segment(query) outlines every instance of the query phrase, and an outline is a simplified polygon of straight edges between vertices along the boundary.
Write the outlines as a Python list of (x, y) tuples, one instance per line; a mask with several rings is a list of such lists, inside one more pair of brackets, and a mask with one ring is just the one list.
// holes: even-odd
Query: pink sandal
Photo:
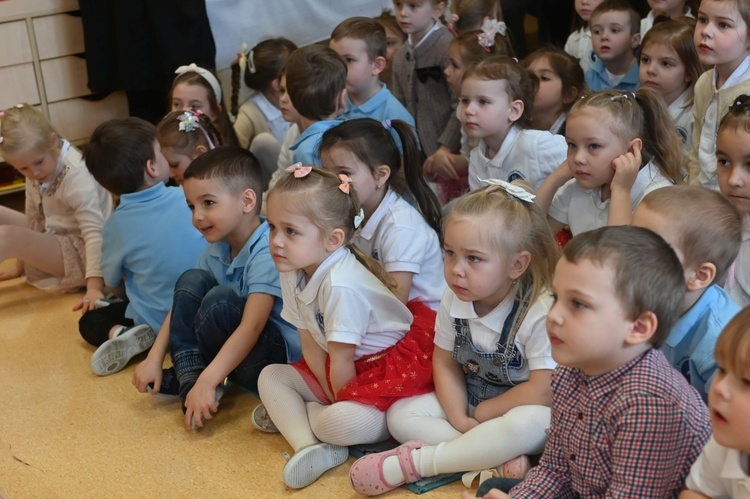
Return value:
[[(358, 493), (369, 496), (379, 495), (399, 487), (405, 483), (413, 483), (418, 481), (422, 478), (417, 471), (411, 456), (411, 451), (428, 445), (427, 443), (417, 440), (412, 440), (388, 451), (367, 455), (357, 460), (350, 469), (350, 479), (353, 487)], [(405, 480), (399, 483), (392, 484), (387, 482), (383, 474), (383, 463), (389, 456), (397, 456)]]

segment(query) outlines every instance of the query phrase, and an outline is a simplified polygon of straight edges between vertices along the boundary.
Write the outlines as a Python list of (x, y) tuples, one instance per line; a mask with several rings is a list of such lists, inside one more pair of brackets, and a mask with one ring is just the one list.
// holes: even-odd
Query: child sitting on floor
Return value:
[(170, 174), (169, 164), (162, 154), (155, 127), (141, 118), (113, 119), (101, 125), (93, 132), (85, 157), (88, 169), (102, 186), (120, 198), (120, 203), (104, 227), (101, 266), (105, 282), (115, 296), (127, 299), (87, 312), (79, 321), (79, 332), (87, 342), (98, 347), (91, 360), (91, 368), (98, 376), (108, 375), (122, 370), (132, 357), (146, 350), (152, 345), (155, 335), (169, 311), (175, 282), (184, 271), (193, 267), (206, 244), (200, 233), (192, 227), (183, 193), (180, 189), (165, 186)]

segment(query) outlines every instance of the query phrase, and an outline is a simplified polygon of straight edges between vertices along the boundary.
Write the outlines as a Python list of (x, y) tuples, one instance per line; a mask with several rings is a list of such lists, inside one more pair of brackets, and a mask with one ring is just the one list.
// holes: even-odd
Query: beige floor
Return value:
[[(178, 400), (139, 394), (130, 384), (133, 366), (110, 377), (97, 377), (90, 371), (88, 363), (93, 350), (77, 333), (77, 315), (69, 310), (77, 297), (40, 292), (19, 280), (0, 282), (0, 488), (9, 498), (160, 497), (360, 497), (349, 486), (347, 472), (353, 459), (326, 474), (310, 487), (297, 491), (286, 488), (281, 480), (282, 452), (292, 452), (281, 435), (266, 435), (254, 429), (249, 420), (249, 413), (257, 402), (255, 398), (236, 387), (222, 399), (220, 411), (205, 430), (194, 432), (184, 430)], [(457, 498), (464, 487), (459, 482), (426, 493), (429, 498)], [(399, 489), (384, 497), (416, 497), (406, 489)]]

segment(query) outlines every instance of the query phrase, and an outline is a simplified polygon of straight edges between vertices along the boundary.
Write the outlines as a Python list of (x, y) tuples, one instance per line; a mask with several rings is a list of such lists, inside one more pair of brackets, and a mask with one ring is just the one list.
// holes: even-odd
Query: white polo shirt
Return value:
[(565, 52), (579, 59), (584, 75), (595, 61), (595, 55), (593, 51), (593, 46), (591, 32), (588, 28), (583, 27), (578, 30), (571, 33), (566, 41), (564, 48)]
[(343, 247), (330, 254), (320, 265), (308, 282), (304, 282), (304, 272), (300, 270), (279, 273), (283, 299), (282, 317), (296, 327), (309, 330), (316, 343), (327, 352), (327, 343), (331, 341), (356, 345), (354, 361), (365, 355), (377, 353), (397, 343), (410, 329), (413, 318), (409, 310), (370, 272), (365, 268), (347, 248)]
[(419, 212), (397, 193), (389, 188), (379, 206), (353, 240), (353, 244), (359, 249), (382, 263), (388, 272), (408, 272), (414, 274), (408, 300), (423, 300), (431, 309), (437, 310), (445, 287), (443, 272), (442, 251), (437, 234), (427, 223)]
[[(583, 232), (606, 226), (608, 218), (610, 200), (601, 201), (601, 188), (586, 190), (581, 187), (575, 179), (571, 179), (558, 190), (548, 211), (548, 215), (559, 222), (570, 226), (571, 231), (574, 236)], [(649, 162), (639, 171), (631, 191), (632, 209), (635, 210), (647, 193), (659, 188), (673, 185), (672, 181), (662, 173), (653, 163)]]
[(725, 287), (730, 296), (736, 303), (742, 307), (750, 306), (750, 215), (746, 215), (743, 226), (743, 238), (739, 253), (731, 273), (733, 279), (727, 279)]
[(692, 95), (692, 89), (688, 88), (668, 106), (668, 111), (678, 133), (683, 143), (683, 152), (686, 159), (692, 150), (693, 138), (694, 117), (692, 111), (692, 106), (687, 104)]
[(567, 143), (563, 136), (553, 134), (545, 130), (537, 130), (523, 129), (518, 125), (514, 125), (510, 129), (497, 154), (492, 159), (486, 156), (487, 146), (483, 139), (471, 152), (469, 162), (469, 182), (470, 190), (475, 190), (484, 186), (479, 179), (495, 178), (509, 182), (518, 179), (522, 179), (529, 183), (534, 189), (538, 189), (541, 184), (567, 157)]
[[(435, 330), (435, 345), (445, 350), (453, 351), (455, 340), (454, 318), (469, 320), (472, 341), (477, 350), (484, 352), (494, 352), (505, 321), (512, 308), (514, 296), (509, 296), (485, 316), (479, 317), (476, 313), (472, 302), (461, 301), (448, 287), (443, 296), (437, 316)], [(525, 378), (512, 381), (528, 381), (528, 371), (542, 369), (554, 369), (556, 364), (551, 355), (551, 348), (546, 330), (546, 319), (552, 304), (552, 297), (545, 291), (529, 309), (515, 336), (514, 343), (523, 357), (528, 360)]]
[(748, 455), (737, 450), (724, 447), (717, 443), (713, 435), (693, 465), (686, 480), (686, 485), (689, 490), (695, 491), (714, 498), (750, 499), (750, 477), (744, 470), (748, 469), (750, 459)]

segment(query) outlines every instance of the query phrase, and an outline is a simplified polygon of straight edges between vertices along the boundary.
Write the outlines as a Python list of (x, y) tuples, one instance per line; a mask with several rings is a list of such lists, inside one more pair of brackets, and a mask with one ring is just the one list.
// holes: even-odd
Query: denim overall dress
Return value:
[(454, 328), (456, 335), (454, 343), (453, 358), (462, 365), (465, 373), (469, 405), (475, 407), (483, 401), (504, 393), (516, 384), (511, 378), (519, 380), (526, 365), (526, 360), (518, 350), (515, 344), (515, 335), (516, 331), (512, 331), (516, 316), (519, 310), (519, 300), (516, 299), (504, 323), (494, 352), (481, 352), (474, 347), (468, 319), (462, 319), (454, 318)]

